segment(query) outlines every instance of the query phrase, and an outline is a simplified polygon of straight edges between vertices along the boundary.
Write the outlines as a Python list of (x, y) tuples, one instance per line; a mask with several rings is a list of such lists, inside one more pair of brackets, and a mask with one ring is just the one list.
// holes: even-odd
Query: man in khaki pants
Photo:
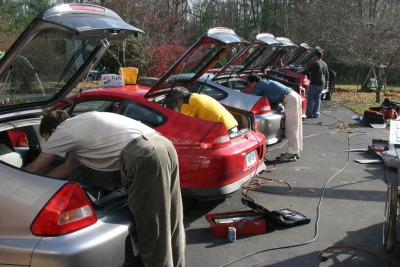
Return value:
[(157, 133), (154, 133), (136, 138), (132, 141), (122, 150), (121, 157), (121, 175), (122, 181), (129, 191), (129, 207), (134, 215), (137, 228), (137, 236), (141, 259), (145, 266), (184, 266), (184, 252), (185, 236), (183, 224), (183, 211), (179, 179), (178, 159), (176, 151), (171, 142)]
[(128, 188), (128, 199), (129, 207), (135, 218), (137, 239), (141, 259), (144, 266), (185, 266), (185, 235), (183, 223), (183, 213), (179, 177), (178, 159), (176, 151), (172, 143), (154, 130), (140, 122), (118, 114), (105, 112), (86, 112), (71, 118), (65, 111), (57, 110), (45, 114), (41, 121), (39, 132), (46, 141), (42, 149), (42, 153), (30, 164), (24, 168), (28, 171), (38, 173), (46, 169), (57, 156), (65, 158), (64, 163), (50, 170), (46, 175), (56, 178), (65, 179), (77, 168), (81, 165), (99, 171), (120, 173), (122, 182)]
[(271, 80), (261, 80), (259, 76), (255, 75), (250, 75), (247, 81), (253, 88), (253, 95), (263, 96), (267, 97), (271, 105), (276, 105), (282, 103), (284, 107), (285, 117), (285, 133), (288, 144), (287, 152), (276, 158), (276, 161), (295, 161), (300, 158), (300, 153), (303, 149), (302, 111), (302, 107), (301, 98), (299, 94), (288, 87), (278, 82)]

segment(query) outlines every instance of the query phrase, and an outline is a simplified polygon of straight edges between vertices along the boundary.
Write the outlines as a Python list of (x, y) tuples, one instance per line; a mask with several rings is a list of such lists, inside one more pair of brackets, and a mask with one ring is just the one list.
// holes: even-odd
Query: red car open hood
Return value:
[(297, 50), (299, 46), (294, 43), (289, 39), (285, 37), (276, 37), (277, 40), (282, 43), (285, 48), (286, 52), (282, 57), (282, 62), (284, 62), (286, 58), (290, 58), (291, 55)]
[(235, 34), (235, 32), (229, 28), (217, 27), (210, 30), (206, 33), (175, 62), (170, 68), (152, 87), (145, 96), (147, 98), (155, 97), (155, 96), (169, 92), (174, 86), (182, 86), (187, 87), (191, 85), (202, 75), (210, 69), (229, 51), (235, 53), (239, 52), (238, 47), (242, 47), (248, 44), (248, 42)]
[(254, 70), (261, 71), (268, 67), (273, 65), (283, 56), (286, 51), (284, 45), (271, 34), (267, 33), (261, 33), (256, 36), (249, 44), (234, 57), (218, 72), (214, 78), (220, 77), (230, 72), (230, 75), (235, 74), (239, 74), (250, 70)]
[(305, 54), (297, 60), (294, 64), (296, 65), (294, 66), (306, 66), (310, 63), (309, 62), (313, 60), (314, 56), (316, 51), (322, 51), (322, 49), (318, 46), (307, 51), (307, 53), (303, 53)]
[[(304, 62), (304, 58), (310, 58), (310, 53), (312, 53), (314, 49), (306, 43), (302, 43), (290, 54), (285, 57), (282, 62), (284, 66), (293, 65), (298, 66), (303, 65), (298, 63), (303, 62)], [(313, 57), (313, 53), (311, 57), (312, 58)]]

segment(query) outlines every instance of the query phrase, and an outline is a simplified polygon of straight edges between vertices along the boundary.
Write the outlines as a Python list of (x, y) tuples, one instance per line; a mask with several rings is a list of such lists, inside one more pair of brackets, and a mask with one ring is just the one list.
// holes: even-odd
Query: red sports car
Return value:
[[(147, 78), (138, 78), (138, 84), (127, 85), (112, 87), (104, 87), (84, 91), (65, 100), (58, 108), (72, 109), (72, 116), (87, 111), (94, 111), (116, 112), (140, 121), (152, 127), (172, 141), (178, 153), (179, 161), (182, 195), (187, 198), (203, 200), (226, 196), (240, 189), (241, 185), (258, 173), (265, 169), (264, 158), (266, 151), (266, 139), (263, 134), (248, 129), (249, 113), (245, 110), (235, 110), (234, 116), (239, 123), (239, 132), (230, 135), (222, 123), (213, 122), (191, 117), (165, 107), (165, 102), (169, 92), (175, 84), (183, 85), (175, 74), (180, 73), (188, 73), (187, 69), (202, 75), (231, 46), (246, 42), (230, 34), (229, 29), (219, 28), (207, 32), (196, 45), (196, 51), (184, 54), (184, 64), (176, 64), (150, 88)], [(184, 72), (181, 68), (187, 68)], [(173, 79), (170, 74), (174, 74)]]

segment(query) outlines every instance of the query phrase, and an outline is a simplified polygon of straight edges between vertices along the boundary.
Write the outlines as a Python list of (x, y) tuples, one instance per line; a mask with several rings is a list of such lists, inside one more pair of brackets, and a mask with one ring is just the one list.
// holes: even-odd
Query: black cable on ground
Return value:
[[(354, 136), (363, 135), (367, 134), (364, 132), (359, 132), (348, 136), (348, 140), (347, 159), (346, 164), (336, 173), (328, 179), (323, 188), (317, 207), (317, 218), (314, 225), (315, 229), (313, 238), (310, 240), (302, 243), (291, 245), (272, 248), (256, 251), (236, 259), (232, 261), (220, 266), (221, 267), (225, 267), (242, 260), (261, 253), (277, 250), (283, 249), (292, 248), (303, 246), (311, 243), (316, 240), (318, 236), (319, 230), (320, 210), (323, 198), (327, 187), (331, 180), (344, 170), (350, 162), (350, 138)], [(359, 248), (352, 247), (352, 248), (364, 251), (376, 256), (384, 262), (384, 260), (376, 254), (366, 250)], [(326, 259), (321, 255), (329, 248), (324, 248), (319, 254), (321, 260)], [(330, 246), (333, 247), (335, 246)]]

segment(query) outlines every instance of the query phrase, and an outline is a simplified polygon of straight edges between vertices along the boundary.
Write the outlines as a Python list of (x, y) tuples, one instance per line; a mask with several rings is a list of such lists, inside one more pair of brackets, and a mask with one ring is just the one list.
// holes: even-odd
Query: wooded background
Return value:
[(61, 3), (75, 2), (96, 3), (114, 10), (127, 22), (145, 31), (141, 38), (131, 38), (125, 43), (116, 45), (101, 63), (110, 71), (114, 71), (120, 66), (137, 66), (141, 75), (158, 77), (183, 53), (210, 28), (219, 26), (232, 28), (239, 36), (249, 41), (258, 33), (271, 33), (276, 36), (287, 37), (297, 44), (306, 43), (312, 46), (320, 46), (324, 51), (324, 59), (330, 68), (337, 72), (338, 82), (360, 84), (366, 79), (371, 67), (378, 68), (385, 65), (388, 84), (400, 84), (400, 0), (394, 0), (109, 0), (87, 1), (11, 0), (0, 0), (0, 51), (5, 51), (36, 14), (50, 6)]

